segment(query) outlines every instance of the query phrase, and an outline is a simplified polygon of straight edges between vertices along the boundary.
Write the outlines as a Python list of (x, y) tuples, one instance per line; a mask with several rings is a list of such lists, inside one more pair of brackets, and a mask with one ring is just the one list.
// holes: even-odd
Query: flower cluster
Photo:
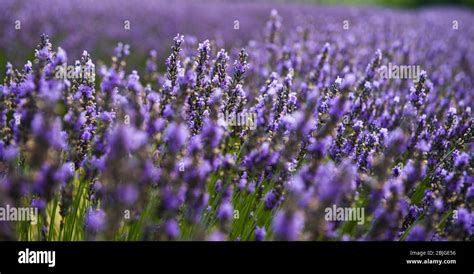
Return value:
[[(472, 240), (474, 235), (474, 156), (472, 107), (474, 103), (472, 66), (474, 59), (468, 48), (474, 37), (473, 31), (456, 32), (444, 26), (443, 40), (433, 40), (443, 26), (431, 19), (443, 11), (427, 12), (424, 16), (387, 20), (385, 32), (366, 33), (364, 28), (356, 26), (353, 33), (336, 30), (334, 25), (318, 30), (308, 23), (289, 31), (282, 31), (284, 17), (273, 10), (264, 33), (243, 47), (221, 48), (214, 40), (190, 41), (179, 34), (171, 41), (169, 55), (161, 72), (156, 50), (150, 52), (143, 74), (127, 66), (134, 48), (120, 42), (109, 62), (95, 63), (85, 50), (73, 66), (98, 72), (97, 77), (86, 74), (70, 79), (56, 76), (55, 70), (70, 63), (65, 50), (54, 47), (46, 35), (42, 35), (33, 60), (19, 69), (9, 63), (0, 90), (0, 204), (38, 207), (40, 216), (37, 225), (0, 223), (0, 239), (41, 240), (397, 240)], [(381, 75), (381, 66), (388, 63), (420, 65), (422, 69), (417, 79), (388, 79)], [(363, 209), (365, 221), (324, 219), (325, 211), (334, 207)], [(228, 116), (251, 117), (244, 123), (228, 123)], [(416, 28), (399, 29), (404, 19), (416, 23)], [(376, 24), (382, 17), (369, 17)], [(328, 38), (323, 43), (316, 36)], [(471, 16), (465, 24), (474, 23)]]

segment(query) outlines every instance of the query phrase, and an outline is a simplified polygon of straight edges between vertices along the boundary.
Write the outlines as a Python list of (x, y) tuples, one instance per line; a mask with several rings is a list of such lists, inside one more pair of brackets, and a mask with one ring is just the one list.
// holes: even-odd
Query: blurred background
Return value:
[(451, 20), (455, 20), (457, 15), (473, 16), (474, 0), (297, 0), (293, 1), (277, 0), (188, 0), (140, 0), (136, 1), (122, 0), (69, 0), (0, 0), (0, 79), (3, 79), (7, 61), (20, 68), (29, 60), (33, 60), (34, 48), (38, 43), (43, 32), (51, 37), (54, 48), (60, 46), (68, 52), (69, 62), (73, 62), (85, 50), (90, 52), (94, 60), (108, 62), (116, 44), (121, 41), (130, 45), (132, 58), (129, 62), (136, 67), (143, 67), (149, 51), (153, 49), (158, 50), (158, 62), (163, 63), (169, 51), (173, 37), (178, 33), (184, 34), (189, 45), (207, 39), (214, 40), (217, 47), (236, 48), (247, 45), (250, 40), (262, 38), (271, 9), (277, 9), (283, 19), (283, 30), (291, 31), (301, 23), (334, 26), (339, 26), (343, 20), (357, 21), (360, 25), (370, 17), (376, 16), (380, 10), (392, 9), (401, 14), (425, 13), (430, 10), (442, 8), (455, 11)]
[(457, 5), (474, 6), (474, 0), (300, 0), (303, 2), (321, 4), (346, 5), (378, 5), (382, 6), (403, 7), (408, 8), (425, 6), (436, 5)]

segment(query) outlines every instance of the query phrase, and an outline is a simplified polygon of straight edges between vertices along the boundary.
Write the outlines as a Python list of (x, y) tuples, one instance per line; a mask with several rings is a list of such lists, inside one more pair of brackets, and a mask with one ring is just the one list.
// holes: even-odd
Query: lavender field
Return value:
[(234, 241), (379, 241), (472, 241), (474, 237), (474, 156), (472, 108), (474, 104), (474, 11), (457, 7), (442, 8), (390, 9), (379, 7), (318, 6), (310, 4), (203, 2), (129, 1), (47, 0), (18, 1), (4, 0), (0, 3), (0, 146), (0, 240), (45, 241), (130, 241), (185, 240)]

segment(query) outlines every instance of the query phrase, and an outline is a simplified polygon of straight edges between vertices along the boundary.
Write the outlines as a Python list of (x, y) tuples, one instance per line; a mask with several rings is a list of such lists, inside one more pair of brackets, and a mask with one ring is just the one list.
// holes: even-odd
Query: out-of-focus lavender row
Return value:
[[(130, 44), (136, 52), (136, 57), (144, 57), (148, 50), (157, 49), (162, 53), (169, 49), (162, 45), (178, 32), (187, 34), (188, 40), (193, 40), (192, 35), (200, 40), (207, 38), (214, 38), (220, 45), (235, 46), (242, 45), (261, 31), (265, 23), (266, 18), (274, 4), (226, 3), (199, 1), (172, 1), (154, 0), (130, 1), (124, 0), (112, 1), (76, 0), (69, 1), (53, 0), (39, 0), (25, 1), (5, 0), (0, 3), (0, 21), (1, 25), (0, 50), (8, 54), (10, 60), (15, 59), (20, 60), (26, 57), (27, 52), (19, 49), (27, 49), (34, 43), (38, 33), (48, 33), (54, 42), (60, 44), (74, 57), (79, 57), (82, 49), (88, 49), (93, 55), (104, 56), (110, 54), (109, 49), (119, 41)], [(311, 11), (303, 7), (288, 5), (282, 11), (289, 23), (302, 16), (311, 15)], [(21, 23), (21, 30), (15, 29), (15, 23), (18, 19)], [(238, 30), (234, 28), (236, 19), (239, 23)], [(130, 23), (129, 28), (125, 26), (125, 20)], [(16, 47), (10, 47), (13, 43)]]
[[(48, 33), (54, 43), (62, 46), (72, 58), (79, 58), (83, 48), (88, 50), (93, 57), (101, 59), (111, 53), (110, 48), (120, 41), (131, 45), (134, 50), (135, 58), (132, 63), (144, 60), (149, 50), (153, 49), (158, 50), (160, 61), (164, 61), (165, 56), (170, 50), (163, 44), (177, 33), (186, 34), (186, 39), (190, 42), (212, 38), (221, 47), (239, 47), (262, 34), (267, 16), (272, 8), (279, 8), (281, 14), (284, 19), (282, 31), (295, 31), (296, 26), (304, 24), (318, 32), (311, 38), (316, 42), (336, 41), (339, 37), (352, 43), (371, 47), (370, 51), (362, 48), (361, 53), (366, 54), (373, 51), (376, 46), (372, 41), (378, 33), (389, 31), (387, 38), (397, 42), (406, 43), (424, 32), (421, 28), (428, 28), (443, 32), (451, 28), (451, 20), (460, 20), (464, 32), (468, 27), (467, 20), (473, 12), (457, 10), (444, 11), (440, 17), (436, 10), (406, 11), (390, 11), (378, 8), (322, 7), (309, 5), (238, 2), (234, 3), (214, 1), (175, 1), (151, 0), (129, 1), (125, 0), (107, 1), (81, 0), (64, 1), (58, 0), (31, 0), (27, 1), (3, 0), (0, 4), (0, 52), (8, 56), (8, 60), (19, 66), (26, 57), (32, 56), (29, 50), (39, 33)], [(342, 31), (343, 20), (349, 21), (350, 31)], [(445, 36), (430, 37), (435, 44), (441, 42)], [(0, 64), (3, 68), (7, 60), (0, 58)], [(457, 45), (465, 50), (469, 45)], [(405, 40), (400, 40), (402, 32)]]

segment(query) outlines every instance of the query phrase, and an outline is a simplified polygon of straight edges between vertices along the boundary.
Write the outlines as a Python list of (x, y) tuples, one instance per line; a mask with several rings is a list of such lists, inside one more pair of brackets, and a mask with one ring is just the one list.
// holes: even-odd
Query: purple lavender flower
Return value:
[(100, 232), (104, 230), (106, 226), (106, 216), (104, 211), (100, 209), (97, 209), (89, 208), (86, 214), (85, 221), (85, 225), (87, 229), (93, 232)]
[(300, 239), (302, 231), (304, 227), (304, 216), (302, 212), (285, 212), (281, 211), (274, 217), (273, 224), (273, 231), (277, 239), (291, 241), (295, 241)]
[(180, 232), (179, 226), (175, 220), (169, 220), (165, 222), (164, 227), (167, 235), (172, 239), (174, 239), (178, 237)]
[(227, 202), (223, 202), (218, 211), (217, 216), (218, 219), (224, 221), (228, 220), (232, 217), (233, 213), (233, 207), (231, 203), (226, 201)]
[(257, 225), (255, 232), (255, 240), (258, 241), (264, 241), (267, 233), (266, 232), (265, 227), (258, 227)]
[(189, 135), (188, 129), (182, 124), (178, 124), (174, 122), (173, 122), (166, 128), (165, 133), (165, 140), (168, 142), (170, 151), (174, 153), (176, 153), (185, 143)]

